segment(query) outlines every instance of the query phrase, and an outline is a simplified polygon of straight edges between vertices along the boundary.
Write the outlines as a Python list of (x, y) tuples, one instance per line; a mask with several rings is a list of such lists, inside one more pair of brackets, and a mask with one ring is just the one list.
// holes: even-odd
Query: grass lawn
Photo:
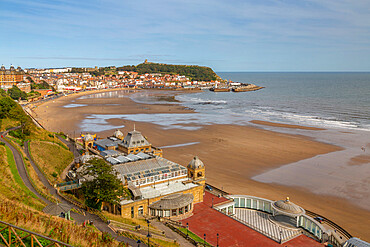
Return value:
[(36, 140), (30, 142), (30, 152), (32, 157), (34, 161), (44, 172), (47, 177), (47, 179), (53, 183), (62, 182), (60, 175), (63, 170), (72, 162), (74, 158), (72, 153), (64, 148), (57, 144), (43, 141), (34, 141)]
[(18, 121), (12, 119), (6, 118), (4, 119), (0, 119), (0, 131), (5, 131), (5, 130), (15, 126), (18, 126), (19, 125), (19, 121)]
[[(116, 221), (122, 223), (130, 225), (135, 226), (139, 225), (147, 227), (147, 223), (145, 219), (129, 218), (125, 218), (119, 215), (115, 215), (107, 212), (106, 211), (102, 211), (103, 215), (108, 219)], [(151, 224), (150, 227), (150, 228), (154, 228)]]
[(0, 195), (4, 196), (7, 198), (21, 202), (32, 207), (40, 210), (46, 205), (35, 195), (26, 187), (21, 178), (18, 172), (14, 159), (13, 155), (10, 149), (6, 146), (0, 146), (1, 155), (0, 164), (0, 172), (2, 175), (0, 181)]
[[(182, 232), (186, 234), (188, 233), (189, 237), (198, 242), (203, 244), (204, 243), (204, 239), (200, 237), (194, 233), (189, 230), (187, 233), (187, 229), (182, 227), (177, 228)], [(205, 242), (206, 244), (207, 245), (212, 246), (209, 243)]]

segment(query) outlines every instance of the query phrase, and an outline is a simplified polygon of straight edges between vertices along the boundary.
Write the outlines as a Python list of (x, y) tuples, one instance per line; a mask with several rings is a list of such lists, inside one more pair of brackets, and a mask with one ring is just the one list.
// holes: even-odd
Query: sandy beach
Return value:
[[(204, 125), (195, 130), (179, 129), (166, 129), (162, 126), (146, 122), (135, 122), (121, 118), (119, 114), (153, 114), (157, 113), (172, 114), (194, 114), (193, 110), (184, 107), (168, 99), (166, 95), (162, 96), (166, 104), (148, 104), (136, 103), (128, 97), (111, 97), (112, 92), (102, 92), (98, 97), (95, 92), (88, 92), (84, 94), (72, 95), (42, 104), (32, 110), (33, 114), (43, 125), (48, 130), (67, 133), (72, 136), (77, 136), (86, 128), (100, 137), (111, 135), (114, 129), (119, 128), (125, 133), (132, 130), (134, 126), (146, 136), (153, 145), (158, 147), (171, 146), (164, 149), (164, 157), (186, 166), (195, 154), (206, 164), (206, 172), (207, 182), (234, 194), (247, 194), (275, 200), (283, 199), (289, 196), (293, 202), (305, 208), (325, 216), (343, 227), (352, 234), (365, 240), (370, 241), (370, 211), (358, 206), (356, 201), (352, 201), (334, 194), (330, 196), (323, 192), (313, 193), (309, 185), (318, 179), (326, 179), (309, 173), (298, 176), (294, 173), (285, 173), (302, 181), (300, 186), (283, 177), (280, 169), (287, 169), (286, 166), (305, 162), (299, 173), (317, 164), (309, 161), (318, 157), (330, 157), (347, 150), (335, 142), (329, 143), (320, 140), (320, 133), (331, 134), (324, 129), (302, 126), (290, 126), (283, 124), (255, 121), (253, 126), (227, 125)], [(365, 154), (359, 154), (352, 159), (351, 167), (365, 166), (369, 161), (369, 156)], [(284, 133), (279, 129), (301, 129), (300, 134)], [(103, 119), (97, 116), (101, 114), (108, 116)], [(306, 136), (304, 131), (309, 131), (312, 135)], [(367, 197), (358, 200), (366, 203)], [(272, 128), (278, 131), (272, 131), (264, 126)], [(322, 170), (324, 174), (330, 170)], [(264, 176), (258, 180), (257, 176)], [(181, 145), (187, 143), (191, 145)]]

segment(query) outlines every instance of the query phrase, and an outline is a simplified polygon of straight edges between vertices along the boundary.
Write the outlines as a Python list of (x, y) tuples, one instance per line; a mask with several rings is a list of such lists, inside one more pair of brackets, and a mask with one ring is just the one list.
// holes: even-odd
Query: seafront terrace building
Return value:
[(8, 69), (7, 70), (3, 64), (0, 69), (0, 88), (5, 89), (11, 88), (12, 86), (17, 84), (18, 83), (23, 81), (24, 73), (24, 71), (19, 67), (16, 69), (12, 66)]
[(340, 233), (335, 231), (328, 226), (325, 227), (322, 223), (308, 215), (304, 209), (290, 201), (290, 199), (274, 201), (268, 199), (245, 195), (224, 195), (225, 200), (221, 203), (211, 206), (216, 210), (268, 237), (276, 242), (283, 243), (291, 240), (301, 235), (305, 235), (310, 237), (321, 243), (325, 242), (329, 242), (337, 246), (341, 246), (345, 241), (345, 237), (341, 236)]
[[(102, 209), (114, 214), (132, 218), (148, 216), (158, 216), (176, 218), (181, 218), (189, 216), (193, 209), (193, 205), (203, 201), (203, 197), (205, 180), (205, 167), (202, 161), (196, 156), (186, 167), (166, 159), (162, 157), (162, 150), (154, 147), (139, 131), (134, 130), (128, 133), (125, 137), (121, 131), (116, 130), (112, 136), (104, 139), (95, 140), (94, 136), (89, 134), (83, 136), (84, 140), (84, 147), (102, 158), (113, 167), (122, 183), (132, 194), (132, 198), (121, 198), (119, 205), (103, 203)], [(86, 163), (85, 155), (77, 162), (76, 167), (83, 170), (83, 163)], [(75, 177), (76, 171), (72, 171), (70, 175), (71, 179)], [(78, 181), (83, 182), (86, 178), (80, 177)]]

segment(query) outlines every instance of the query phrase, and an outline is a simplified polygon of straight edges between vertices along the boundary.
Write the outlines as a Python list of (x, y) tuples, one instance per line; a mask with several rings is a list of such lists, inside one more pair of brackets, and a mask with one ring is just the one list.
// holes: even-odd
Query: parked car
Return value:
[(206, 189), (210, 191), (214, 190), (213, 189), (211, 186), (207, 185), (206, 184), (205, 189)]
[(319, 222), (322, 223), (324, 222), (324, 219), (321, 217), (315, 217), (314, 219)]

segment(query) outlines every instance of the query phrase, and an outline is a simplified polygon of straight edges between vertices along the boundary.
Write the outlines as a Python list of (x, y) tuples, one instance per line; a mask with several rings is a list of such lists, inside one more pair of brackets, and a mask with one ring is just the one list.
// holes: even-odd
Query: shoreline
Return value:
[(289, 124), (278, 123), (274, 122), (258, 120), (252, 120), (251, 123), (260, 125), (276, 127), (285, 128), (299, 129), (308, 130), (325, 130), (324, 128), (320, 128), (314, 127), (305, 126)]
[[(275, 200), (285, 198), (288, 194), (299, 205), (317, 213), (324, 215), (342, 226), (350, 232), (364, 237), (365, 230), (358, 227), (358, 223), (365, 220), (361, 217), (356, 217), (357, 222), (353, 222), (353, 215), (348, 215), (348, 211), (354, 208), (370, 219), (370, 212), (355, 205), (346, 199), (314, 193), (306, 188), (272, 183), (264, 183), (253, 180), (254, 177), (290, 164), (344, 150), (343, 148), (320, 142), (310, 136), (304, 134), (288, 134), (278, 131), (286, 128), (285, 124), (268, 123), (268, 127), (274, 126), (272, 131), (264, 129), (264, 125), (256, 127), (252, 126), (226, 125), (217, 124), (211, 125), (201, 125), (201, 129), (193, 131), (181, 129), (165, 129), (161, 126), (152, 123), (132, 121), (113, 117), (101, 126), (108, 124), (114, 128), (124, 125), (121, 129), (125, 132), (132, 130), (134, 124), (155, 146), (171, 146), (186, 143), (199, 142), (192, 145), (164, 148), (164, 157), (186, 166), (194, 155), (198, 155), (206, 165), (207, 182), (230, 192), (254, 195)], [(78, 128), (83, 120), (94, 114), (118, 115), (123, 114), (185, 113), (194, 113), (194, 111), (177, 104), (148, 104), (136, 103), (127, 97), (121, 98), (77, 99), (82, 93), (67, 97), (63, 97), (52, 102), (46, 102), (38, 107), (35, 111), (47, 129), (54, 131), (62, 130), (66, 133), (73, 134), (70, 130)], [(317, 128), (294, 125), (293, 130), (320, 132)], [(101, 138), (111, 134), (114, 130), (96, 131)], [(73, 103), (86, 104), (86, 106), (67, 108), (63, 106)], [(95, 91), (84, 92), (90, 94), (100, 93)], [(332, 205), (337, 205), (336, 209), (332, 209)]]

